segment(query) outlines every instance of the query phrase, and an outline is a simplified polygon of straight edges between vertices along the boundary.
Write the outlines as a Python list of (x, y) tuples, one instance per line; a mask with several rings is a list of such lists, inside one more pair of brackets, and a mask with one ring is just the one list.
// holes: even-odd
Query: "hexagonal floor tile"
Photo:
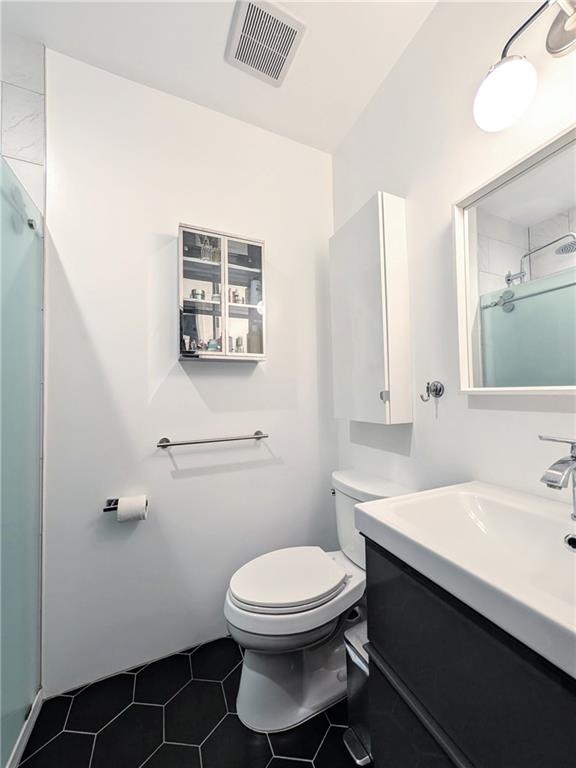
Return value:
[(302, 724), (289, 730), (269, 734), (273, 751), (276, 756), (289, 757), (312, 760), (316, 753), (329, 727), (329, 724), (323, 712)]
[(230, 638), (222, 638), (200, 646), (191, 655), (192, 670), (194, 679), (214, 680), (223, 681), (227, 676), (242, 659), (238, 645)]
[(315, 768), (353, 768), (355, 764), (348, 752), (343, 740), (345, 729), (340, 727), (331, 726), (326, 736), (314, 761)]
[(284, 758), (278, 758), (274, 757), (268, 765), (267, 768), (313, 768), (312, 763), (307, 762), (296, 759)]
[(333, 725), (348, 726), (348, 714), (347, 699), (344, 698), (326, 710), (326, 714), (331, 724)]
[(270, 760), (272, 755), (266, 735), (254, 732), (245, 727), (239, 720), (237, 716), (229, 714), (220, 724), (201, 747), (202, 761), (203, 768), (265, 768)]
[(134, 682), (134, 676), (129, 674), (120, 674), (92, 684), (76, 695), (70, 710), (66, 726), (69, 730), (95, 733), (102, 728), (132, 702)]
[(163, 740), (163, 711), (161, 706), (133, 704), (108, 725), (97, 735), (92, 761), (91, 768), (138, 768), (156, 750)]
[(35, 722), (34, 727), (26, 745), (22, 758), (24, 760), (62, 731), (72, 702), (71, 698), (64, 696), (57, 696), (43, 702), (40, 712)]
[(142, 703), (149, 703), (164, 704), (191, 679), (191, 674), (189, 656), (181, 653), (159, 660), (150, 664), (137, 674), (134, 701)]
[(88, 768), (95, 736), (89, 734), (63, 732), (26, 760), (23, 765), (27, 768)]
[(222, 718), (227, 713), (221, 683), (193, 680), (178, 693), (165, 707), (165, 740), (169, 742), (176, 742), (184, 744), (199, 745)]
[(165, 743), (154, 753), (152, 757), (143, 764), (142, 768), (201, 768), (200, 755), (199, 748), (194, 746), (185, 746)]

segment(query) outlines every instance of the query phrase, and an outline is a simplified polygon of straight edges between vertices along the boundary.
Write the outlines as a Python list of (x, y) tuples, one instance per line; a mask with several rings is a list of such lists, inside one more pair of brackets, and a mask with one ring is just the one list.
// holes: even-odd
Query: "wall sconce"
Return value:
[(511, 126), (526, 110), (535, 94), (537, 83), (537, 74), (535, 69), (525, 56), (509, 55), (509, 49), (513, 44), (537, 18), (553, 4), (557, 4), (560, 9), (548, 32), (546, 46), (548, 53), (554, 56), (564, 56), (576, 47), (576, 0), (547, 0), (511, 36), (504, 47), (500, 60), (491, 67), (479, 87), (474, 102), (473, 113), (476, 124), (483, 130), (489, 132), (496, 132)]

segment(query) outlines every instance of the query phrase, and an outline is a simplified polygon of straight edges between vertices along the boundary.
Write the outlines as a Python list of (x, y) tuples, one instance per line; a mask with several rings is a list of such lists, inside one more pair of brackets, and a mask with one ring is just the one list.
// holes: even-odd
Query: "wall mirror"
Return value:
[(455, 242), (457, 265), (461, 390), (470, 393), (546, 393), (576, 391), (576, 134), (574, 129), (454, 206)]

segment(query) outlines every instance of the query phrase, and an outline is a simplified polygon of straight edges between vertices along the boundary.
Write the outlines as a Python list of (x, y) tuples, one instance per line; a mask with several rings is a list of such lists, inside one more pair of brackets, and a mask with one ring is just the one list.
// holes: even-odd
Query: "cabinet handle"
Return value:
[(389, 390), (381, 390), (379, 394), (380, 399), (384, 402), (388, 402), (390, 398), (390, 394)]

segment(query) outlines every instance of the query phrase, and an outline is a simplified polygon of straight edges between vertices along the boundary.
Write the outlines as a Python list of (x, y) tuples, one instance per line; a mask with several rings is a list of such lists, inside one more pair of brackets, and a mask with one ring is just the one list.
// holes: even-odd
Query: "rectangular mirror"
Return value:
[(454, 206), (458, 286), (461, 389), (469, 393), (565, 392), (576, 388), (576, 131), (572, 131)]

